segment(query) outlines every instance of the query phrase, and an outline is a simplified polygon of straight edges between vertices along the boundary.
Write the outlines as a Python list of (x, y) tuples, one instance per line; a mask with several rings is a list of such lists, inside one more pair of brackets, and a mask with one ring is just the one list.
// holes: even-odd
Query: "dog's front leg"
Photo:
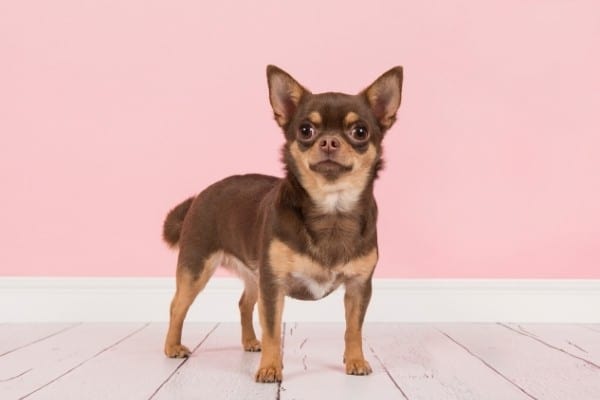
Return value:
[(282, 364), (281, 333), (284, 298), (283, 290), (275, 284), (265, 284), (261, 282), (258, 303), (259, 316), (262, 329), (262, 354), (259, 368), (256, 374), (256, 381), (265, 383), (274, 382), (281, 382), (282, 378)]
[(346, 283), (346, 290), (344, 299), (345, 305), (345, 313), (346, 323), (344, 360), (346, 373), (352, 375), (366, 375), (371, 374), (372, 370), (368, 362), (365, 360), (362, 347), (362, 327), (366, 310), (370, 300), (372, 291), (371, 278), (365, 280), (359, 279), (355, 279)]

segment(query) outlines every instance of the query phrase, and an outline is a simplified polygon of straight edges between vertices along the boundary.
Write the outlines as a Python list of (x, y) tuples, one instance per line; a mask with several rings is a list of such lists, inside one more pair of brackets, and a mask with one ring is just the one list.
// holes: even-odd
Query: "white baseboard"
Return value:
[[(430, 322), (494, 322), (499, 321), (522, 322), (549, 322), (600, 323), (600, 280), (525, 280), (435, 279), (431, 280), (375, 279), (373, 297), (367, 313), (367, 321)], [(174, 289), (174, 278), (58, 278), (0, 277), (0, 322), (97, 321), (168, 321), (168, 308)], [(196, 300), (188, 315), (188, 321), (239, 321), (237, 303), (243, 287), (237, 279), (214, 277)], [(315, 302), (286, 299), (284, 317), (288, 321), (343, 321), (343, 290), (338, 290), (326, 298)]]

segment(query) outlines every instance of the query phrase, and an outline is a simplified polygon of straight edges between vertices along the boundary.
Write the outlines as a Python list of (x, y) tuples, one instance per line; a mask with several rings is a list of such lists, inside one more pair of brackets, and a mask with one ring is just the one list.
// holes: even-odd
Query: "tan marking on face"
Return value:
[(313, 125), (318, 126), (322, 124), (322, 119), (321, 114), (317, 111), (313, 111), (309, 113), (307, 118)]
[(344, 165), (352, 165), (352, 170), (343, 174), (334, 181), (329, 181), (322, 175), (310, 169), (310, 165), (319, 162), (321, 155), (317, 145), (304, 152), (300, 151), (297, 142), (291, 143), (290, 152), (296, 162), (299, 172), (299, 180), (317, 206), (324, 212), (351, 211), (355, 206), (368, 181), (371, 169), (377, 157), (377, 152), (374, 145), (370, 143), (366, 152), (359, 154), (345, 141), (341, 140), (341, 145), (335, 160)]
[(378, 257), (376, 248), (374, 248), (366, 254), (355, 258), (347, 263), (339, 264), (332, 267), (323, 266), (306, 254), (298, 253), (283, 242), (275, 238), (271, 243), (269, 249), (269, 263), (276, 276), (281, 279), (287, 278), (291, 276), (302, 277), (306, 279), (310, 279), (317, 282), (332, 282), (341, 276), (345, 280), (354, 279), (365, 280), (369, 278), (376, 264)]
[(345, 116), (344, 121), (344, 125), (347, 127), (353, 124), (359, 120), (360, 120), (360, 118), (358, 114), (354, 112), (350, 112)]

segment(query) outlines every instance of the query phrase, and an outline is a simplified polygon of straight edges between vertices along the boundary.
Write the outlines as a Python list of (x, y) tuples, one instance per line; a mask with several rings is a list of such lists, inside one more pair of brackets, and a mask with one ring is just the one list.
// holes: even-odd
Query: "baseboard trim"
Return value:
[[(600, 280), (514, 280), (448, 279), (375, 279), (373, 296), (367, 315), (367, 321), (400, 322), (494, 322), (498, 321), (531, 322), (600, 323)], [(174, 291), (174, 278), (90, 278), (0, 277), (0, 322), (117, 321), (167, 321), (170, 301)], [(188, 315), (188, 321), (239, 321), (237, 302), (242, 290), (242, 284), (235, 278), (214, 277), (193, 305)], [(284, 317), (288, 321), (342, 321), (344, 316), (343, 307), (343, 290), (338, 290), (325, 299), (315, 302), (306, 302), (286, 299)]]

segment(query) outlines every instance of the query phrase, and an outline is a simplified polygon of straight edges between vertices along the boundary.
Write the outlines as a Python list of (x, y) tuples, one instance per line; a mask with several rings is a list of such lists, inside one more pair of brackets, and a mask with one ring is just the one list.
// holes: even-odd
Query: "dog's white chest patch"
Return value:
[(353, 188), (348, 188), (350, 189), (327, 192), (320, 198), (317, 201), (320, 208), (323, 212), (329, 213), (338, 211), (343, 212), (351, 211), (354, 207), (359, 199), (360, 195), (360, 191)]
[(293, 279), (295, 284), (294, 286), (299, 285), (303, 286), (310, 294), (313, 299), (320, 299), (324, 297), (336, 289), (339, 284), (336, 274), (330, 274), (332, 275), (325, 280), (319, 281), (312, 277), (308, 275), (304, 274), (300, 272), (292, 272), (291, 275)]
[(280, 240), (274, 239), (271, 244), (269, 250), (269, 263), (272, 271), (286, 289), (286, 294), (292, 297), (305, 300), (315, 300), (325, 297), (342, 284), (351, 280), (365, 281), (371, 276), (377, 260), (377, 249), (373, 248), (370, 252), (355, 258), (347, 263), (330, 266), (322, 265), (308, 255), (299, 253)]

